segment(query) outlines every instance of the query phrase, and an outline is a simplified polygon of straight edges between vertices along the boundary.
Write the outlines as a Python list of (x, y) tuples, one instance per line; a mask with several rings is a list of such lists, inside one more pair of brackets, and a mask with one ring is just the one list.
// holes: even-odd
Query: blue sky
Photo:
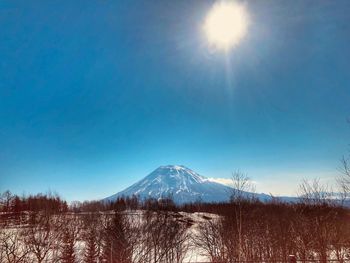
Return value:
[(294, 194), (300, 179), (319, 177), (330, 182), (338, 173), (339, 159), (349, 151), (350, 127), (346, 120), (350, 117), (350, 4), (349, 0), (327, 1), (245, 1), (251, 22), (247, 34), (237, 47), (226, 54), (209, 46), (202, 31), (203, 22), (214, 1), (109, 1), (0, 1), (0, 191), (7, 189), (19, 194), (54, 190), (69, 200), (80, 200), (106, 197), (130, 185), (161, 165), (172, 164), (183, 164), (205, 176), (225, 178), (237, 169), (244, 171), (257, 182), (257, 191), (278, 194)]

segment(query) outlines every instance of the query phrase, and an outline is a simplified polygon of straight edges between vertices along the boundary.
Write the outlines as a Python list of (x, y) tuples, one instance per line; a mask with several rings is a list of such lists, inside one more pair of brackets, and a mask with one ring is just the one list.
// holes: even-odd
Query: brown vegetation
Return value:
[[(241, 173), (234, 173), (233, 178), (234, 187), (231, 201), (226, 203), (195, 203), (178, 206), (170, 199), (159, 200), (151, 199), (142, 202), (135, 197), (129, 198), (122, 198), (110, 203), (97, 201), (80, 203), (76, 202), (70, 207), (56, 195), (40, 195), (20, 198), (8, 192), (2, 193), (2, 209), (0, 225), (0, 262), (10, 263), (15, 262), (72, 262), (148, 263), (181, 263), (190, 248), (199, 251), (213, 262), (288, 262), (289, 255), (293, 254), (304, 261), (317, 260), (322, 263), (331, 257), (343, 263), (350, 258), (350, 211), (338, 202), (334, 202), (328, 194), (328, 190), (317, 180), (310, 182), (305, 180), (300, 186), (300, 197), (298, 203), (284, 203), (275, 198), (270, 202), (261, 202), (252, 195), (245, 195), (247, 190), (252, 191), (250, 179)], [(201, 222), (194, 222), (189, 219), (185, 220), (179, 211), (184, 211), (190, 214), (194, 212), (216, 213), (215, 218), (204, 213)], [(345, 186), (348, 173), (344, 173), (344, 178), (338, 181), (344, 190)]]

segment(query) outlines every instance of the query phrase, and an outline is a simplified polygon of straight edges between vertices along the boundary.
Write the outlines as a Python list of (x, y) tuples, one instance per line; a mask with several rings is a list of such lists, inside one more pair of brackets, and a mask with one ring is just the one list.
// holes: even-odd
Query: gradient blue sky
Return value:
[(102, 198), (124, 189), (162, 164), (183, 164), (207, 177), (228, 177), (236, 168), (246, 172), (257, 182), (257, 191), (278, 194), (293, 194), (302, 178), (319, 177), (327, 181), (338, 175), (339, 159), (347, 153), (350, 140), (350, 126), (347, 122), (350, 112), (350, 0), (245, 1), (251, 19), (248, 34), (235, 49), (226, 55), (209, 47), (201, 29), (205, 17), (214, 2), (210, 1), (11, 1), (1, 0), (0, 8), (0, 191), (7, 189), (19, 194), (55, 190), (69, 200), (77, 200)]

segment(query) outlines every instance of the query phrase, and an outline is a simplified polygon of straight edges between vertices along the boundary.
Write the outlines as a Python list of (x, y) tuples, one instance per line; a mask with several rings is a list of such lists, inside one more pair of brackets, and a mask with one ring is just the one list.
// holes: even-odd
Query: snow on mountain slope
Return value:
[[(171, 196), (177, 204), (199, 201), (208, 202), (217, 202), (229, 200), (230, 194), (233, 189), (225, 185), (214, 182), (207, 178), (198, 174), (185, 166), (179, 165), (168, 165), (166, 166), (162, 166), (158, 168), (143, 179), (120, 192), (103, 200), (107, 201), (111, 201), (115, 200), (119, 197), (136, 195), (143, 199), (152, 197), (157, 199), (164, 198)], [(260, 194), (256, 196), (261, 199), (265, 200), (270, 197), (264, 194)]]

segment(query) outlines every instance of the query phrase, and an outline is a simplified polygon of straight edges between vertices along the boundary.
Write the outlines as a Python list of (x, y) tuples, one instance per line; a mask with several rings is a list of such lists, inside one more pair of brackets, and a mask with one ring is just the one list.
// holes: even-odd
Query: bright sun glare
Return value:
[(211, 44), (217, 48), (222, 49), (226, 51), (237, 45), (240, 41), (245, 35), (247, 31), (248, 21), (248, 17), (246, 9), (244, 5), (239, 3), (235, 2), (222, 1), (215, 4), (214, 5), (208, 14), (205, 20), (204, 26), (204, 30), (210, 44)]

